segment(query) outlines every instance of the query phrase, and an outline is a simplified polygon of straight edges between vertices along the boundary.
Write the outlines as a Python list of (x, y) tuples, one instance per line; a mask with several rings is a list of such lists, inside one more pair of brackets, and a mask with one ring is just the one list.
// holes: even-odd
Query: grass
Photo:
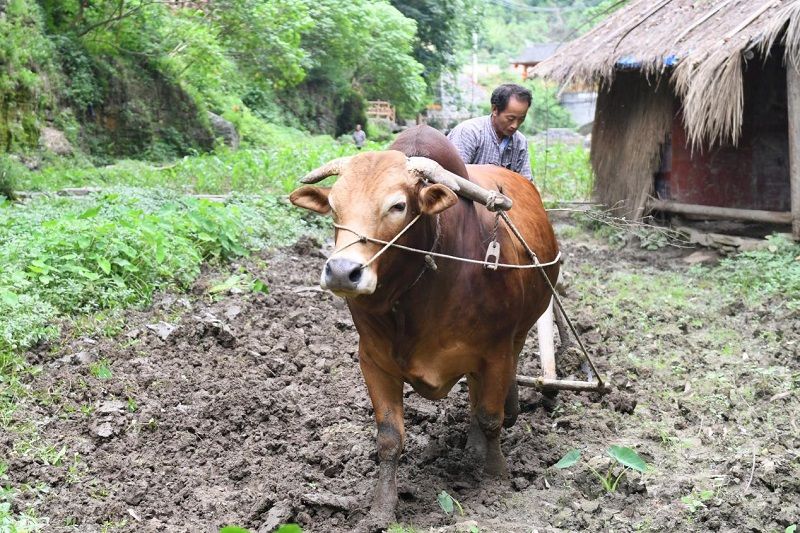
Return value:
[[(95, 187), (104, 188), (118, 186), (147, 188), (197, 194), (225, 194), (233, 192), (262, 194), (266, 192), (287, 194), (297, 187), (299, 178), (314, 168), (330, 160), (357, 153), (354, 145), (339, 143), (328, 137), (298, 135), (292, 141), (269, 148), (246, 148), (235, 151), (222, 147), (212, 153), (183, 158), (168, 165), (156, 165), (143, 161), (123, 160), (106, 167), (97, 167), (68, 160), (58, 160), (40, 171), (17, 174), (16, 187), (30, 191), (47, 191), (73, 187)], [(383, 147), (376, 143), (369, 143), (368, 149), (376, 150)]]
[(591, 199), (594, 183), (594, 179), (589, 159), (589, 150), (580, 145), (576, 146), (569, 146), (562, 143), (553, 144), (547, 147), (539, 143), (530, 143), (529, 148), (534, 181), (540, 189), (545, 201), (587, 201)]
[(0, 325), (0, 347), (23, 349), (58, 333), (53, 325), (55, 317), (76, 314), (83, 315), (132, 306), (146, 305), (155, 290), (182, 290), (188, 288), (199, 273), (202, 262), (223, 262), (269, 246), (288, 244), (304, 233), (316, 231), (324, 219), (308, 219), (275, 196), (235, 196), (223, 204), (155, 190), (114, 189), (81, 200), (40, 198), (25, 204), (5, 204), (0, 207), (0, 262), (4, 267), (0, 274), (0, 312), (6, 319)]
[(737, 292), (745, 301), (757, 302), (766, 298), (775, 298), (782, 301), (777, 304), (791, 310), (800, 310), (800, 244), (794, 243), (779, 234), (768, 237), (769, 245), (766, 249), (741, 253), (736, 256), (724, 259), (717, 268), (710, 269), (698, 268), (698, 272), (704, 273), (717, 278), (727, 287)]

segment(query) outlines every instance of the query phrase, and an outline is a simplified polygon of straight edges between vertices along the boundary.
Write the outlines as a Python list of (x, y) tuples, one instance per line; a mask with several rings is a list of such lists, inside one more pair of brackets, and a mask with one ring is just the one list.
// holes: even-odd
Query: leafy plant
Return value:
[(15, 200), (15, 189), (20, 179), (27, 171), (21, 164), (13, 160), (6, 154), (0, 154), (0, 197), (4, 197), (11, 200)]
[(457, 507), (460, 515), (464, 515), (463, 507), (461, 506), (460, 502), (453, 497), (448, 493), (443, 490), (437, 495), (437, 500), (440, 506), (445, 513), (449, 515), (453, 513), (455, 508)]
[(687, 506), (689, 513), (694, 513), (700, 508), (706, 507), (704, 503), (714, 497), (714, 491), (710, 490), (705, 490), (695, 491), (694, 489), (691, 493), (681, 498), (681, 502)]
[[(605, 491), (609, 493), (615, 492), (621, 480), (629, 470), (633, 470), (643, 473), (647, 471), (647, 463), (631, 448), (613, 445), (609, 447), (605, 452), (611, 457), (612, 462), (604, 476), (599, 472), (586, 461), (586, 466), (601, 484)], [(579, 462), (581, 458), (581, 451), (577, 449), (572, 449), (553, 466), (558, 469), (565, 469), (571, 467)], [(615, 466), (622, 466), (620, 471), (615, 470)]]
[(546, 199), (558, 201), (581, 201), (591, 199), (593, 188), (594, 178), (589, 159), (589, 150), (580, 145), (571, 147), (561, 143), (555, 143), (547, 146), (538, 142), (529, 144), (531, 163), (534, 181)]
[(90, 373), (98, 379), (104, 380), (112, 378), (112, 374), (109, 363), (107, 359), (102, 359), (98, 361), (90, 364)]

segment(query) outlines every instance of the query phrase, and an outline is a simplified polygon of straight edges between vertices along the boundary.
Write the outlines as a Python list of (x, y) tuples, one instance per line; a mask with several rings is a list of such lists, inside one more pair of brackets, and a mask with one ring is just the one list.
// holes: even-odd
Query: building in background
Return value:
[(800, 15), (800, 2), (776, 2), (769, 0), (675, 0), (667, 1), (633, 0), (582, 37), (563, 46), (533, 69), (533, 74), (562, 83), (592, 84), (600, 88), (592, 134), (592, 164), (596, 177), (596, 194), (602, 203), (616, 207), (620, 214), (640, 219), (649, 210), (706, 218), (719, 218), (792, 225), (794, 238), (800, 240)]
[[(580, 128), (590, 124), (594, 119), (597, 95), (592, 86), (567, 84), (559, 94), (559, 103), (570, 115), (574, 123)], [(552, 56), (562, 47), (564, 43), (539, 43), (527, 46), (518, 57), (510, 61), (512, 67), (521, 77), (523, 81), (529, 78), (534, 67)]]

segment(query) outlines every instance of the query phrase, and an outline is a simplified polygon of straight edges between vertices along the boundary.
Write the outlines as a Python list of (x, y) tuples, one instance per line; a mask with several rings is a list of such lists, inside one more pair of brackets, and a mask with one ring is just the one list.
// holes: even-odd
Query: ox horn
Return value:
[(352, 156), (337, 158), (314, 170), (305, 175), (300, 181), (305, 184), (311, 184), (316, 183), (332, 175), (339, 175), (344, 167), (348, 164)]
[(407, 169), (411, 172), (432, 182), (444, 185), (452, 190), (460, 196), (480, 203), (492, 211), (511, 209), (513, 203), (510, 198), (496, 191), (490, 191), (445, 169), (435, 161), (424, 157), (409, 157), (407, 165)]

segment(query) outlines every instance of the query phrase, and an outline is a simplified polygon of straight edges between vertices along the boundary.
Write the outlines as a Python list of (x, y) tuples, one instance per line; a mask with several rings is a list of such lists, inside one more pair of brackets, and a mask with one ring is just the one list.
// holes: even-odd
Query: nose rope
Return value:
[(352, 229), (333, 223), (335, 228), (344, 230), (354, 234), (359, 239), (333, 252), (330, 257), (355, 244), (365, 242), (378, 242), (385, 245), (379, 251), (363, 265), (361, 266), (361, 270), (368, 268), (373, 262), (389, 248), (395, 245), (395, 242), (409, 229), (418, 221), (422, 214), (418, 214), (415, 218), (410, 221), (392, 240), (387, 242), (369, 238), (360, 234)]

